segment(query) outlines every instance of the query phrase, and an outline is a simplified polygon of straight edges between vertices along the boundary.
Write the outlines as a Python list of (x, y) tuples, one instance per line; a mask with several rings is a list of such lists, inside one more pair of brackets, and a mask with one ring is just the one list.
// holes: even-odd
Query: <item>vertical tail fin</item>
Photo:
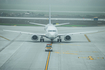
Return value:
[(51, 24), (51, 6), (49, 4), (49, 24)]

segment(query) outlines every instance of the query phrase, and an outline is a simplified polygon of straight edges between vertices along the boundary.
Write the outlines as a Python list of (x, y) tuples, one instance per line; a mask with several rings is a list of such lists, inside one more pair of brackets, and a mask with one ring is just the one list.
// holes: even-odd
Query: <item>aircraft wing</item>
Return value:
[(101, 32), (105, 32), (105, 30), (101, 31), (97, 30), (96, 31), (92, 31), (80, 32), (69, 33), (61, 34), (57, 34), (60, 36), (68, 35), (81, 34), (85, 34), (96, 33)]
[(34, 33), (28, 32), (19, 31), (7, 30), (2, 30), (4, 31), (13, 32), (26, 34), (35, 35), (44, 36), (45, 34)]
[(55, 26), (66, 25), (70, 23), (68, 23), (63, 23), (55, 25)]

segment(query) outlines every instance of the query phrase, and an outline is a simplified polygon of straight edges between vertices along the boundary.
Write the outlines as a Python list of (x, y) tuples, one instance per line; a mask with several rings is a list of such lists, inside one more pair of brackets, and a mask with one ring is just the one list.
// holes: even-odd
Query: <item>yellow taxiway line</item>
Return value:
[(86, 34), (83, 35), (87, 38), (87, 39), (90, 43), (91, 42), (89, 38), (88, 38)]
[(49, 69), (48, 68), (49, 60), (50, 56), (50, 52), (49, 52), (46, 64), (45, 70)]
[(2, 36), (0, 36), (0, 37), (5, 39), (9, 41), (10, 41), (10, 40)]

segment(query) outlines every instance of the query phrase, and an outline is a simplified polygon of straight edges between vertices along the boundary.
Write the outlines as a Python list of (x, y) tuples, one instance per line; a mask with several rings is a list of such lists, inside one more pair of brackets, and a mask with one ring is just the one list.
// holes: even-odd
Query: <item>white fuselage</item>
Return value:
[(46, 37), (52, 40), (53, 40), (58, 36), (58, 32), (57, 28), (53, 25), (52, 24), (48, 24), (45, 28), (46, 33)]

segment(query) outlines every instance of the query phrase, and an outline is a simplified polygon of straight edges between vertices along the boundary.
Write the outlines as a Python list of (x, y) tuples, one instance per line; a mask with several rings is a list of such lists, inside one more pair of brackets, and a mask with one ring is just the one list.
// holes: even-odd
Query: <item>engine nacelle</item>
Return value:
[(32, 38), (32, 40), (38, 40), (38, 36), (37, 35), (33, 35)]
[(66, 41), (70, 41), (71, 39), (72, 38), (68, 35), (64, 37), (65, 42)]

